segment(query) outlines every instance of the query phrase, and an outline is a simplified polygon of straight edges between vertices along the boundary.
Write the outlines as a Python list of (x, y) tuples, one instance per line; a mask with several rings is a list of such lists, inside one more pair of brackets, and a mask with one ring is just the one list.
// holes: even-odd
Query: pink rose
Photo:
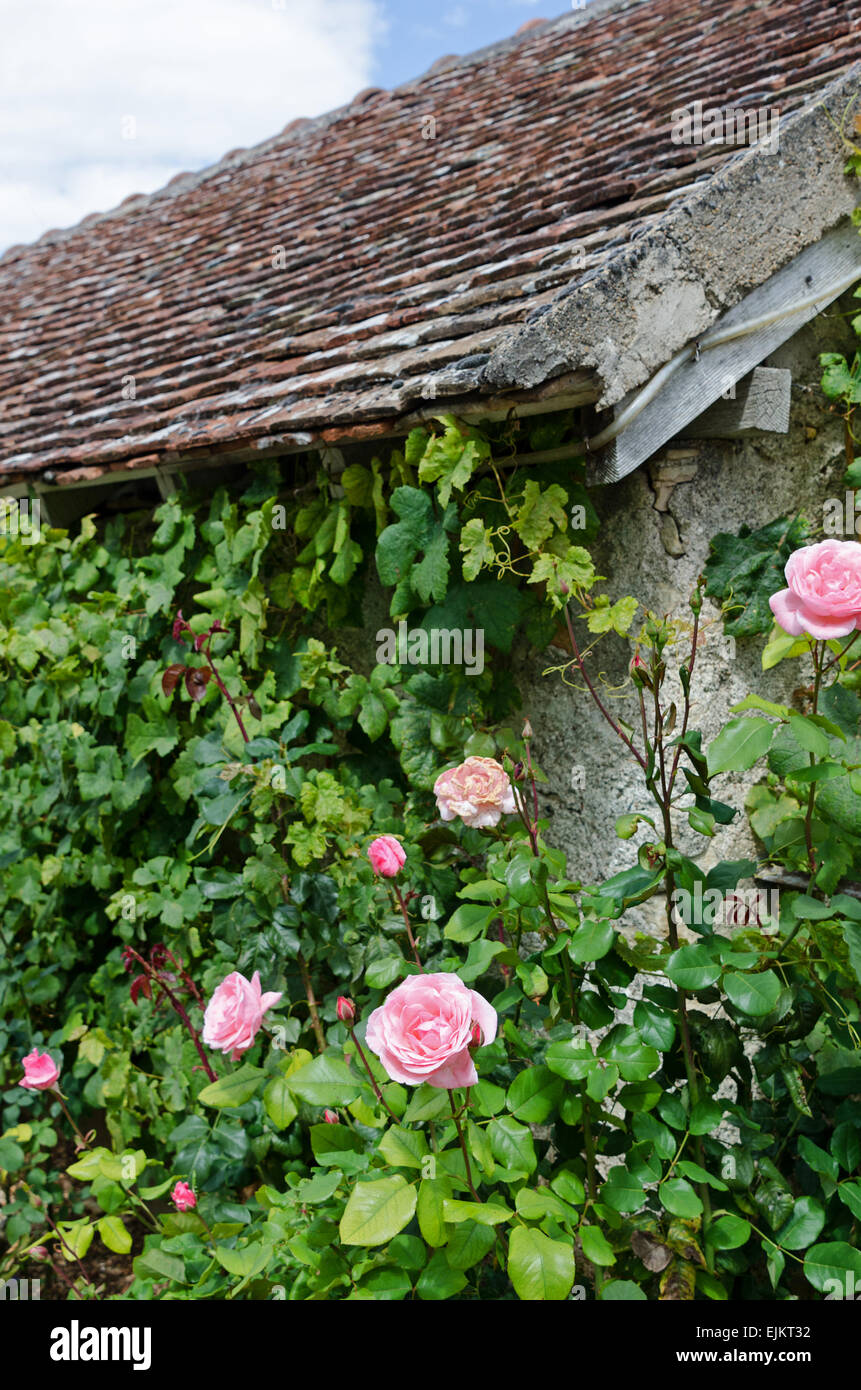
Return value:
[(205, 1011), (202, 1037), (207, 1046), (229, 1054), (234, 1061), (252, 1046), (266, 1011), (282, 998), (281, 992), (261, 993), (259, 972), (255, 971), (250, 983), (242, 974), (234, 971), (217, 987)]
[(796, 550), (790, 556), (785, 568), (785, 576), (789, 587), (773, 595), (770, 600), (770, 606), (779, 626), (792, 636), (800, 636), (805, 633), (818, 640), (845, 636), (861, 625), (861, 544), (853, 541), (841, 541), (831, 538), (822, 542)]
[(400, 842), (393, 835), (384, 835), (375, 839), (368, 848), (367, 854), (375, 873), (390, 878), (395, 877), (405, 862), (406, 854)]
[(435, 781), (434, 790), (441, 818), (446, 822), (458, 816), (469, 826), (477, 828), (496, 826), (503, 813), (515, 812), (516, 806), (509, 777), (500, 764), (491, 758), (471, 756), (457, 767), (441, 774)]
[(25, 1073), (24, 1077), (18, 1084), (24, 1088), (44, 1090), (53, 1087), (59, 1077), (59, 1068), (47, 1052), (40, 1054), (36, 1047), (30, 1053), (24, 1057), (22, 1063)]
[(392, 1079), (408, 1085), (428, 1084), (441, 1089), (472, 1086), (479, 1080), (469, 1049), (475, 1045), (474, 1024), (479, 1024), (484, 1046), (492, 1042), (497, 1032), (497, 1014), (488, 1002), (451, 973), (433, 973), (411, 976), (389, 994), (383, 1004), (372, 1013), (368, 1021), (366, 1041)]
[(171, 1199), (174, 1203), (178, 1211), (183, 1212), (194, 1208), (198, 1204), (194, 1191), (186, 1181), (177, 1181), (171, 1193)]

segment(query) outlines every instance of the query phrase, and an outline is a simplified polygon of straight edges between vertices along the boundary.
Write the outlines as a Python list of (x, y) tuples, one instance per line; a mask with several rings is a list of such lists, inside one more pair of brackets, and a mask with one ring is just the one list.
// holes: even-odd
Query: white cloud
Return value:
[(33, 240), (50, 227), (69, 227), (89, 212), (109, 210), (130, 193), (154, 191), (177, 172), (205, 167), (233, 148), (253, 145), (277, 133), (293, 117), (317, 115), (347, 102), (371, 80), (373, 48), (383, 29), (379, 0), (39, 0), (0, 0), (0, 249), (15, 242)]

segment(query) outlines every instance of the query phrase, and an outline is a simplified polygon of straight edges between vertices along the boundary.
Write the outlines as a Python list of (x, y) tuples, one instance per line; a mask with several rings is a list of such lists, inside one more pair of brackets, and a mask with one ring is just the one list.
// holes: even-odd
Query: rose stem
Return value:
[(202, 1047), (199, 1035), (183, 1006), (173, 993), (161, 975), (131, 947), (127, 947), (128, 954), (132, 956), (142, 966), (148, 977), (156, 981), (157, 985), (163, 989), (173, 1008), (183, 1023), (192, 1038), (201, 1060), (203, 1068), (211, 1082), (215, 1082), (218, 1078), (211, 1066)]
[(565, 617), (569, 635), (577, 666), (597, 707), (607, 722), (634, 755), (645, 772), (647, 765), (644, 759), (631, 741), (608, 712), (597, 693), (588, 675), (577, 643), (567, 603), (564, 608)]
[[(812, 823), (816, 791), (816, 781), (811, 781), (808, 794), (808, 799), (805, 820), (805, 836), (810, 872), (809, 891), (812, 886), (817, 869), (812, 836)], [(813, 653), (815, 672), (815, 678), (813, 698), (813, 714), (817, 714), (819, 694), (823, 671), (823, 661), (826, 648), (824, 642), (816, 642)], [(817, 760), (811, 751), (809, 759), (812, 768)]]
[(424, 969), (419, 957), (416, 944), (412, 933), (407, 909), (400, 889), (397, 884), (393, 884), (394, 890), (398, 900), (404, 920), (409, 941), (414, 957), (416, 963), (420, 971), (424, 974)]
[(326, 1048), (325, 1036), (322, 1028), (307, 962), (301, 950), (297, 957), (308, 1004), (311, 1024), (320, 1052), (324, 1052)]
[(397, 1118), (392, 1111), (386, 1102), (376, 1081), (361, 1045), (357, 1037), (353, 1026), (348, 1025), (348, 1030), (351, 1038), (356, 1048), (367, 1073), (374, 1092), (378, 1100), (392, 1119), (397, 1123)]
[(82, 1276), (87, 1286), (95, 1291), (95, 1286), (88, 1276), (80, 1258), (68, 1243), (50, 1215), (47, 1207), (43, 1207), (44, 1214), (47, 1221), (57, 1236), (59, 1240), (65, 1248), (77, 1263), (81, 1271)]
[(459, 1116), (454, 1103), (453, 1093), (450, 1088), (448, 1092), (452, 1116), (458, 1136), (465, 1163), (467, 1186), (477, 1202), (481, 1200), (473, 1184), (470, 1162)]
[(208, 661), (218, 688), (225, 698), (235, 718), (243, 738), (246, 743), (250, 741), (238, 709), (234, 701), (221, 678), (217, 670), (211, 654), (211, 643), (213, 634), (210, 633), (206, 643), (205, 654)]
[(51, 1091), (58, 1101), (79, 1142), (76, 1146), (76, 1148), (86, 1149), (88, 1146), (87, 1141), (71, 1115), (58, 1088), (52, 1086)]

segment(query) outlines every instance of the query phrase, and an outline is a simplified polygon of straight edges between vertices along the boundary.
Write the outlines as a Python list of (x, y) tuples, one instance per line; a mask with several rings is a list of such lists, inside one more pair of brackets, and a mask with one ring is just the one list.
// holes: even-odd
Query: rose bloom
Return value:
[(441, 818), (447, 822), (459, 816), (467, 826), (476, 828), (493, 827), (498, 823), (503, 813), (510, 813), (516, 810), (513, 792), (508, 775), (493, 758), (472, 756), (454, 769), (444, 772), (436, 779), (434, 790)]
[(205, 1011), (202, 1037), (207, 1046), (230, 1054), (232, 1060), (236, 1060), (253, 1045), (266, 1011), (281, 1000), (281, 992), (261, 992), (259, 971), (255, 971), (250, 983), (241, 973), (234, 971), (217, 987)]
[(186, 1181), (178, 1181), (175, 1185), (171, 1193), (171, 1199), (174, 1203), (178, 1211), (182, 1212), (188, 1210), (193, 1209), (197, 1205), (197, 1201), (194, 1191)]
[(778, 625), (790, 635), (799, 636), (806, 633), (815, 639), (835, 638), (847, 635), (861, 625), (861, 543), (831, 539), (796, 550), (790, 556), (784, 569), (788, 587), (770, 598), (770, 606)]
[(383, 835), (373, 840), (367, 851), (368, 857), (375, 873), (391, 878), (396, 876), (406, 859), (405, 851), (397, 838), (391, 835)]
[(25, 1073), (24, 1077), (18, 1084), (24, 1088), (44, 1090), (53, 1087), (59, 1077), (59, 1068), (47, 1052), (40, 1054), (36, 1047), (30, 1053), (24, 1057), (22, 1063)]
[(408, 1085), (427, 1083), (436, 1088), (447, 1089), (476, 1085), (478, 1077), (469, 1049), (476, 1044), (474, 1023), (480, 1026), (483, 1046), (492, 1043), (497, 1031), (497, 1013), (484, 998), (469, 988), (454, 973), (434, 973), (411, 976), (389, 994), (383, 1004), (372, 1013), (368, 1021), (366, 1041), (392, 1079)]

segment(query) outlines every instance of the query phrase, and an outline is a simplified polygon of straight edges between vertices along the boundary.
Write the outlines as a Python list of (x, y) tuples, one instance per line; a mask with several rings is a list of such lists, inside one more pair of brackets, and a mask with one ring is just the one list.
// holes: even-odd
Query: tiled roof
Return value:
[(861, 0), (594, 0), (593, 4), (465, 58), (439, 60), (423, 77), (393, 91), (365, 90), (349, 106), (312, 122), (294, 121), (278, 136), (249, 151), (235, 151), (204, 173), (177, 176), (166, 188), (0, 257), (0, 470), (11, 479), (36, 470), (146, 466), (195, 454), (381, 434), (416, 407), (492, 390), (482, 369), (499, 345), (562, 293), (601, 268), (736, 155), (732, 148), (676, 144), (670, 137), (672, 110), (700, 99), (707, 106), (779, 106), (782, 119), (861, 57)]

